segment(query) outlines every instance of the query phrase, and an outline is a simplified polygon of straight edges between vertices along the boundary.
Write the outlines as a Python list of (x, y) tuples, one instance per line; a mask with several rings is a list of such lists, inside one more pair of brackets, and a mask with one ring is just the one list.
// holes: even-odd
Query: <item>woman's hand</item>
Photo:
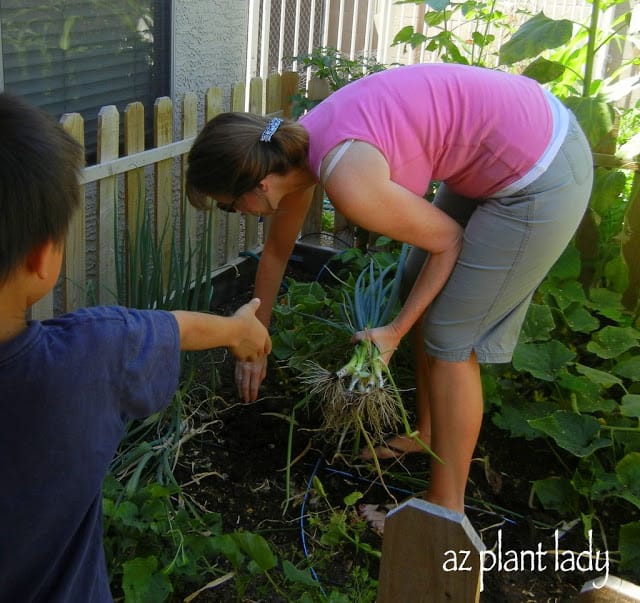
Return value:
[(259, 387), (266, 375), (267, 369), (267, 356), (265, 355), (254, 361), (237, 361), (235, 368), (235, 379), (239, 397), (246, 403), (254, 402), (257, 399)]
[(380, 353), (380, 357), (387, 365), (393, 354), (397, 348), (401, 340), (401, 335), (394, 326), (392, 322), (391, 324), (381, 327), (360, 331), (354, 334), (351, 340), (354, 344), (360, 341), (368, 340), (372, 341), (376, 346)]

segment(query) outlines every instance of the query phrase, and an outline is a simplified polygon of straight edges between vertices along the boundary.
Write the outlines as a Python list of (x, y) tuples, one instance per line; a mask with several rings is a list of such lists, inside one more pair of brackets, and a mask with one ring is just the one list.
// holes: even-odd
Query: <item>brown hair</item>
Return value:
[(62, 242), (74, 211), (80, 204), (80, 188), (78, 176), (84, 160), (81, 146), (51, 117), (22, 99), (5, 93), (0, 93), (0, 216), (0, 283), (4, 282), (33, 249), (47, 241)]
[(270, 120), (269, 117), (239, 112), (226, 112), (218, 115), (207, 123), (197, 137), (188, 155), (187, 190), (191, 204), (200, 209), (209, 208), (206, 197), (225, 194), (235, 198), (255, 188), (262, 179), (270, 173), (285, 174), (290, 170), (306, 165), (309, 140), (307, 131), (298, 123), (284, 119), (268, 141), (260, 141), (261, 136)]

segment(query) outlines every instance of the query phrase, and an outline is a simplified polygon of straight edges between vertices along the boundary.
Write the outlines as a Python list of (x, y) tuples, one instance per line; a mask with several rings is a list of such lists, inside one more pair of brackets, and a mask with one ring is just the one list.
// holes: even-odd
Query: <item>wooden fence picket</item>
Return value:
[[(67, 310), (73, 310), (85, 306), (87, 302), (86, 297), (86, 212), (84, 200), (84, 190), (81, 194), (81, 206), (73, 215), (67, 235), (65, 247), (65, 257), (63, 269), (63, 293), (64, 303)], [(84, 147), (84, 119), (78, 114), (65, 114), (61, 120), (62, 127), (76, 140)]]
[(220, 113), (224, 112), (223, 90), (219, 87), (211, 87), (206, 91), (205, 100), (205, 121), (208, 121)]
[[(189, 204), (186, 192), (186, 184), (187, 156), (185, 153), (180, 159), (180, 196), (178, 204), (180, 208), (180, 214), (185, 224), (182, 230), (193, 247), (197, 239), (198, 229), (198, 211)], [(182, 102), (182, 114), (181, 131), (182, 139), (185, 140), (196, 136), (198, 131), (198, 100), (196, 94), (192, 93), (186, 93)], [(195, 257), (192, 264), (192, 269), (195, 270), (196, 266)]]
[[(282, 88), (281, 77), (279, 73), (272, 73), (266, 78), (265, 112), (267, 115), (282, 114)], [(263, 220), (263, 237), (267, 236), (270, 225), (271, 219), (268, 215)]]
[(299, 92), (299, 75), (294, 72), (283, 72), (281, 76), (281, 106), (284, 116), (291, 118), (292, 116), (292, 106), (293, 108), (292, 98)]
[(279, 73), (272, 73), (267, 77), (266, 84), (266, 100), (265, 113), (270, 114), (281, 110), (282, 106), (282, 88), (281, 77)]
[[(156, 162), (154, 166), (154, 212), (156, 241), (161, 245), (163, 262), (163, 286), (168, 287), (169, 272), (171, 263), (171, 253), (172, 243), (175, 238), (173, 214), (173, 159), (169, 158), (164, 160)], [(154, 146), (160, 147), (173, 142), (173, 105), (171, 99), (163, 97), (156, 100), (154, 106)], [(166, 289), (163, 293), (170, 293)]]
[[(211, 242), (211, 250), (212, 256), (216, 260), (212, 263), (216, 268), (225, 262), (224, 255), (222, 251), (222, 240), (224, 236), (226, 225), (226, 218), (225, 213), (214, 206), (211, 210), (215, 213), (213, 220), (213, 234)], [(205, 98), (205, 121), (207, 122), (225, 110), (223, 90), (219, 87), (211, 87), (206, 91)]]
[[(116, 255), (118, 250), (115, 235), (115, 222), (117, 218), (117, 204), (119, 193), (117, 176), (107, 176), (99, 181), (97, 189), (96, 212), (98, 222), (97, 227), (97, 299), (100, 304), (111, 304), (117, 302)], [(104, 163), (119, 157), (119, 134), (120, 116), (117, 108), (113, 105), (101, 108), (98, 117), (97, 148), (97, 163)]]
[[(224, 212), (226, 215), (226, 226), (225, 230), (226, 238), (224, 263), (229, 263), (239, 256), (240, 250), (240, 229), (241, 217), (240, 213), (234, 213)], [(246, 87), (244, 83), (239, 83), (232, 87), (231, 102), (231, 111), (244, 111), (244, 100)]]
[(265, 114), (265, 100), (264, 96), (265, 92), (264, 81), (261, 77), (255, 77), (250, 79), (249, 96), (249, 112), (261, 115)]
[[(480, 538), (465, 515), (414, 497), (402, 503), (386, 515), (379, 575), (377, 603), (423, 602), (434, 603), (478, 603), (482, 586), (482, 558), (485, 548)], [(459, 554), (464, 561), (464, 567), (446, 567)]]
[[(302, 228), (302, 234), (307, 235), (316, 234), (322, 231), (323, 200), (325, 196), (323, 187), (319, 185), (315, 189), (311, 205)], [(325, 98), (330, 94), (326, 80), (321, 80), (313, 76), (309, 82), (309, 87), (308, 94), (310, 99), (320, 100)]]
[[(125, 213), (127, 228), (130, 239), (133, 233), (138, 232), (140, 226), (138, 222), (143, 216), (145, 197), (145, 179), (144, 168), (137, 168), (127, 171), (125, 178)], [(144, 136), (145, 131), (144, 122), (144, 105), (140, 102), (134, 102), (126, 106), (124, 113), (124, 151), (126, 156), (143, 151), (145, 147)]]
[[(249, 112), (261, 115), (265, 113), (264, 108), (264, 91), (263, 80), (260, 78), (252, 78), (250, 83), (249, 104)], [(258, 245), (258, 240), (259, 220), (256, 216), (244, 215), (245, 231), (245, 250), (254, 250)]]

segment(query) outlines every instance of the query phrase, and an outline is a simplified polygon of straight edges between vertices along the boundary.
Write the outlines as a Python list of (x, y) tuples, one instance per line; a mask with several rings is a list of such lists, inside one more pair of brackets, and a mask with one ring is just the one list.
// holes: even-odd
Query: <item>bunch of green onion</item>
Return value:
[[(384, 434), (395, 429), (401, 420), (407, 424), (401, 399), (388, 367), (382, 358), (382, 352), (371, 340), (364, 340), (357, 343), (349, 361), (336, 371), (330, 371), (314, 362), (307, 362), (301, 380), (310, 386), (310, 393), (321, 400), (324, 419), (323, 429), (344, 436), (349, 430), (358, 429), (368, 441), (382, 441)], [(364, 331), (388, 324), (397, 308), (400, 294), (400, 282), (408, 247), (404, 244), (397, 261), (381, 269), (375, 258), (371, 258), (367, 266), (359, 273), (352, 291), (346, 293), (342, 305), (343, 319), (353, 332)]]

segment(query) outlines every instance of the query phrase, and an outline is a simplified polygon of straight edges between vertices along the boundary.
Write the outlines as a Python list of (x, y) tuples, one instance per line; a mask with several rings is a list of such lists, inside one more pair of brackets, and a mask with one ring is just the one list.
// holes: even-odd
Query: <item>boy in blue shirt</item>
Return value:
[(254, 317), (260, 301), (255, 298), (230, 317), (195, 312), (135, 310), (118, 307), (90, 307), (47, 321), (26, 321), (27, 309), (53, 288), (60, 273), (65, 235), (71, 218), (81, 199), (78, 175), (83, 163), (82, 149), (54, 120), (17, 97), (0, 93), (0, 413), (0, 602), (93, 603), (111, 602), (102, 541), (101, 486), (129, 419), (145, 417), (163, 409), (171, 400), (178, 385), (181, 351), (227, 346), (239, 360), (254, 360), (272, 348), (266, 328)]

